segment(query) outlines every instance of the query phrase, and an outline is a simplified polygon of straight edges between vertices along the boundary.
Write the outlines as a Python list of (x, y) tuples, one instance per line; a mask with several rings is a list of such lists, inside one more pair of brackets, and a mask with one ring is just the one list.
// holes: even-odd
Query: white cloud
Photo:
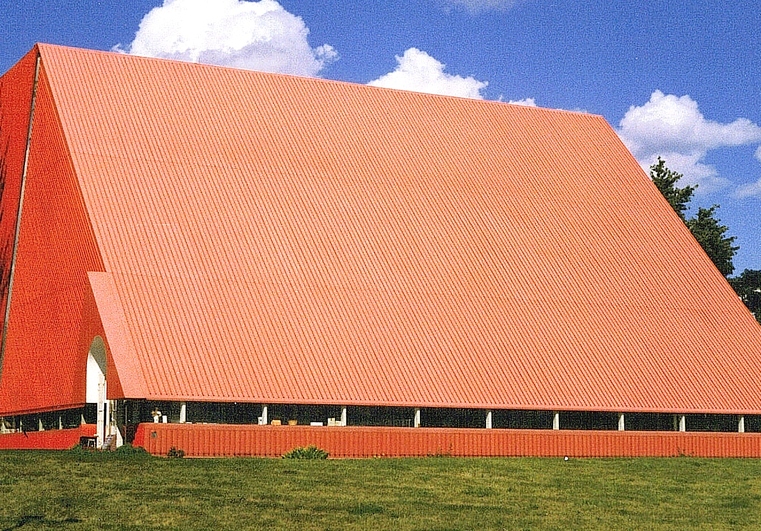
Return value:
[(445, 0), (445, 3), (454, 7), (463, 8), (472, 13), (477, 13), (490, 10), (506, 10), (525, 0)]
[(164, 0), (163, 5), (152, 9), (142, 20), (133, 42), (123, 51), (119, 45), (115, 49), (137, 55), (172, 59), (248, 69), (308, 76), (315, 76), (327, 64), (338, 57), (332, 46), (326, 44), (313, 49), (307, 41), (308, 29), (301, 18), (289, 13), (276, 0), (263, 0), (256, 2), (241, 0)]
[[(733, 195), (736, 198), (741, 199), (753, 197), (761, 199), (761, 179), (755, 182), (739, 186)], [(756, 149), (755, 158), (761, 162), (761, 145)]]
[(523, 98), (525, 99), (515, 100), (509, 100), (508, 103), (516, 105), (535, 107), (537, 106), (534, 98)]
[(736, 198), (741, 199), (748, 198), (752, 197), (761, 199), (761, 179), (760, 179), (754, 183), (739, 186), (733, 195)]
[(641, 106), (631, 106), (619, 124), (618, 134), (646, 171), (660, 155), (666, 162), (669, 168), (684, 174), (684, 184), (698, 184), (700, 193), (709, 193), (730, 185), (728, 180), (720, 176), (714, 167), (704, 162), (707, 152), (718, 148), (751, 144), (761, 141), (761, 127), (742, 117), (726, 125), (706, 119), (700, 111), (697, 102), (687, 95), (679, 97), (656, 90), (648, 102)]
[(401, 56), (395, 56), (398, 64), (395, 70), (368, 83), (373, 86), (413, 91), (478, 99), (482, 99), (481, 90), (487, 86), (489, 82), (479, 81), (472, 77), (465, 77), (444, 73), (445, 65), (418, 48), (410, 48)]

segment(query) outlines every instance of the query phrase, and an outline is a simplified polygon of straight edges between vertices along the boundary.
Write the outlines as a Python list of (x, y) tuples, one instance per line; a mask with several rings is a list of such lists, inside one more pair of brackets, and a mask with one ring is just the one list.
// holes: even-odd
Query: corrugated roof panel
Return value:
[(549, 409), (761, 411), (761, 377), (760, 361), (761, 331), (604, 120), (596, 116), (386, 90), (363, 86), (86, 51), (42, 45), (41, 49), (106, 270), (112, 275), (136, 351), (145, 369), (147, 395), (152, 398), (277, 402), (498, 407)]

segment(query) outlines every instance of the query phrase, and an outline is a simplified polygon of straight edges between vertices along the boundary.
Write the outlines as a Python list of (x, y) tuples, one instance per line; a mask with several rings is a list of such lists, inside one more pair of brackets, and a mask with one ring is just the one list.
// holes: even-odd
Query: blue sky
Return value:
[(670, 167), (685, 174), (683, 184), (699, 183), (694, 206), (721, 205), (718, 215), (737, 238), (736, 274), (747, 268), (761, 268), (761, 1), (676, 1), (568, 0), (366, 0), (360, 3), (335, 0), (263, 0), (257, 3), (240, 0), (144, 0), (122, 1), (4, 0), (0, 18), (0, 72), (4, 72), (37, 42), (43, 42), (322, 77), (330, 79), (584, 111), (600, 114), (612, 125), (645, 168), (660, 154)]

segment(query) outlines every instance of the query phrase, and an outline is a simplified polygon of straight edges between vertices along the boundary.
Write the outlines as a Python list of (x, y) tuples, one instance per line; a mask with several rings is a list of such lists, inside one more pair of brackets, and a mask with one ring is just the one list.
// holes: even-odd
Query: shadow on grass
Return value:
[(61, 520), (56, 520), (48, 519), (41, 515), (25, 515), (20, 517), (16, 523), (10, 527), (3, 528), (1, 531), (10, 531), (21, 528), (28, 524), (40, 524), (52, 526), (59, 526), (62, 524), (69, 524), (80, 523), (82, 520), (75, 518), (68, 518)]
[(349, 514), (356, 516), (363, 516), (368, 515), (381, 514), (385, 512), (385, 508), (380, 505), (372, 503), (361, 503), (349, 509)]

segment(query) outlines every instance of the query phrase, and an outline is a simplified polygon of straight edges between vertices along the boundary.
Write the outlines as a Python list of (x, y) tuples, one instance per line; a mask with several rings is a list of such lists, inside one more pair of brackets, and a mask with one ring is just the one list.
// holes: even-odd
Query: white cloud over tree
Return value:
[(374, 86), (443, 95), (456, 96), (477, 99), (483, 99), (481, 92), (489, 83), (485, 81), (479, 81), (472, 77), (463, 77), (444, 72), (445, 65), (425, 52), (413, 47), (406, 50), (402, 56), (396, 56), (397, 66), (395, 70), (367, 84)]
[(301, 18), (288, 12), (276, 0), (262, 0), (255, 2), (240, 0), (164, 0), (163, 5), (153, 9), (143, 18), (133, 41), (126, 50), (115, 49), (138, 55), (305, 76), (316, 76), (325, 65), (337, 58), (337, 52), (328, 44), (314, 48), (310, 47), (307, 38), (309, 31)]
[(667, 163), (669, 168), (684, 174), (684, 184), (698, 184), (700, 193), (709, 193), (730, 185), (727, 179), (719, 175), (716, 169), (705, 162), (706, 153), (716, 148), (746, 145), (761, 142), (761, 127), (744, 118), (739, 118), (730, 123), (724, 124), (706, 119), (700, 111), (697, 102), (687, 95), (679, 97), (656, 90), (645, 105), (631, 107), (619, 123), (618, 134), (646, 171), (660, 155)]

